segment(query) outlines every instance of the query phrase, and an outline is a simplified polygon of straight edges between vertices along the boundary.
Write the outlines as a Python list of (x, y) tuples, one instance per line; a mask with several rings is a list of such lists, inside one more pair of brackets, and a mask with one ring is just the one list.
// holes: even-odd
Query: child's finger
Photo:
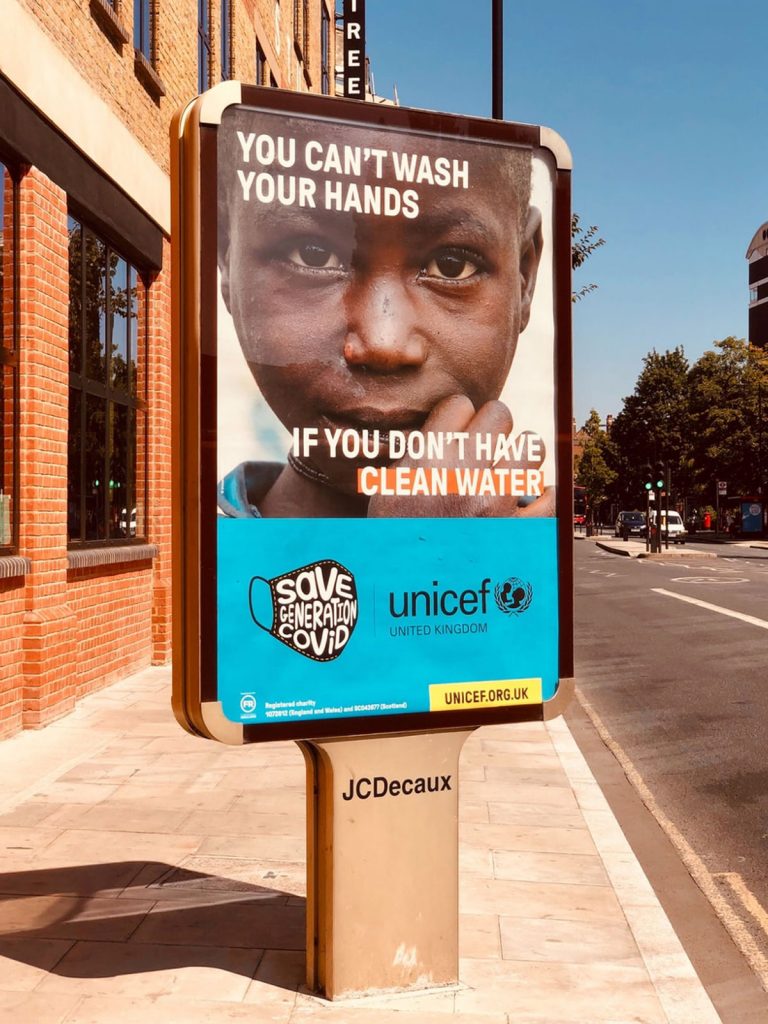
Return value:
[(421, 429), (425, 433), (429, 431), (436, 432), (458, 432), (467, 431), (472, 420), (475, 415), (475, 407), (467, 396), (460, 394), (456, 394), (440, 400), (428, 415)]
[(556, 511), (556, 489), (553, 485), (545, 488), (543, 494), (530, 504), (523, 506), (517, 505), (516, 517), (547, 517), (551, 518), (555, 517)]

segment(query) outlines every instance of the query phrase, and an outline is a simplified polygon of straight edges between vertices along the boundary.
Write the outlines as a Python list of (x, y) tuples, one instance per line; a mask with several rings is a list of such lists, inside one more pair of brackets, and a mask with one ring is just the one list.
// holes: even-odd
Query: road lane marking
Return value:
[[(705, 570), (709, 573), (727, 573), (744, 572), (743, 568), (740, 569), (727, 567), (723, 567), (711, 565), (707, 565)], [(693, 568), (690, 566), (683, 566), (686, 568)]]
[(662, 588), (652, 588), (652, 592), (674, 598), (739, 620), (764, 629), (768, 629), (768, 621), (743, 613), (712, 604), (702, 600), (666, 590)]
[(577, 698), (602, 740), (614, 755), (642, 801), (671, 841), (692, 877), (707, 898), (749, 965), (758, 975), (764, 987), (768, 987), (768, 959), (761, 950), (749, 928), (736, 909), (726, 897), (710, 871), (674, 823), (664, 813), (632, 761), (618, 742), (614, 738), (579, 686), (574, 690)]
[(714, 874), (714, 878), (722, 878), (729, 886), (744, 908), (753, 918), (764, 933), (768, 936), (768, 913), (746, 884), (740, 874), (733, 872), (723, 872)]
[(726, 579), (719, 577), (691, 576), (689, 577), (681, 577), (671, 578), (670, 582), (686, 582), (699, 584), (714, 583), (718, 584), (729, 583), (745, 583), (750, 582), (748, 578), (739, 577)]

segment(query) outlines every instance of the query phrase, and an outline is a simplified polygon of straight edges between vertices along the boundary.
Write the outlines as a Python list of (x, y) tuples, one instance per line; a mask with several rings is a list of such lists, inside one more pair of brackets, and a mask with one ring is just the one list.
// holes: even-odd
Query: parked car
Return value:
[(615, 525), (615, 536), (619, 537), (623, 536), (625, 532), (630, 536), (637, 536), (644, 537), (646, 532), (646, 517), (643, 512), (635, 510), (636, 511), (624, 511), (620, 512)]
[(583, 513), (575, 513), (573, 517), (573, 526), (581, 526), (585, 524), (586, 520), (586, 515)]
[[(671, 542), (677, 544), (685, 544), (687, 533), (682, 518), (678, 512), (670, 510), (668, 514), (664, 509), (661, 513), (661, 519), (662, 539), (667, 539)], [(651, 513), (651, 523), (654, 527), (658, 519), (655, 511)]]

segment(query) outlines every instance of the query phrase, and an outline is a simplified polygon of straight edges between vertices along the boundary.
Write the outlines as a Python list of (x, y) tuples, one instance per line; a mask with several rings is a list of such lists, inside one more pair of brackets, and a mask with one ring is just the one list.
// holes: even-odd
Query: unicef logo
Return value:
[(257, 702), (255, 696), (250, 693), (246, 694), (243, 694), (240, 700), (240, 708), (242, 713), (246, 715), (250, 715), (255, 713), (257, 706)]
[(497, 606), (506, 615), (517, 615), (527, 610), (531, 603), (533, 594), (532, 588), (530, 584), (516, 577), (510, 577), (495, 586), (494, 595)]

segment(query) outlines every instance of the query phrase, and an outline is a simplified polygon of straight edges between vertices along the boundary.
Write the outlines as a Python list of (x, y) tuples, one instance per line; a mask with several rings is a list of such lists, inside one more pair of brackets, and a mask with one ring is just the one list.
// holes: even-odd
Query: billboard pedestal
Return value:
[(472, 730), (462, 730), (307, 741), (300, 743), (307, 765), (307, 985), (330, 999), (377, 993), (424, 989), (458, 982), (458, 761), (462, 746)]

